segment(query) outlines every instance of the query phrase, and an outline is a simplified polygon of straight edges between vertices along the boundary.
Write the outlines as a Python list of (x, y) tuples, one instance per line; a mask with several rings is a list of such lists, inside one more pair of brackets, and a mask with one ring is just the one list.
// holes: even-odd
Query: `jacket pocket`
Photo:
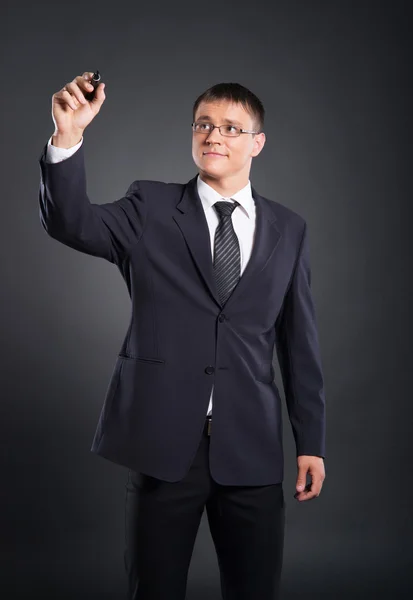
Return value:
[(161, 365), (165, 363), (165, 360), (157, 357), (148, 357), (138, 356), (123, 354), (118, 354), (119, 358), (131, 360), (140, 362), (156, 364)]

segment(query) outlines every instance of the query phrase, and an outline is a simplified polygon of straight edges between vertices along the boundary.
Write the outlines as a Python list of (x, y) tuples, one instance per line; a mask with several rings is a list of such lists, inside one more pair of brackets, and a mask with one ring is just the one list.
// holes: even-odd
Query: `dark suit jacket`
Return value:
[(171, 482), (181, 480), (188, 471), (200, 442), (213, 382), (214, 388), (210, 453), (210, 473), (218, 483), (229, 485), (266, 485), (282, 481), (284, 477), (281, 402), (279, 390), (274, 380), (273, 351), (277, 351), (289, 416), (298, 454), (325, 456), (325, 406), (322, 371), (310, 281), (309, 253), (306, 222), (301, 216), (281, 204), (262, 197), (252, 188), (256, 209), (256, 234), (251, 256), (242, 277), (225, 304), (221, 306), (215, 285), (208, 227), (196, 186), (196, 176), (186, 184), (141, 180), (134, 181), (121, 199), (105, 204), (92, 204), (87, 196), (83, 146), (63, 163), (45, 163), (46, 144), (39, 159), (41, 174), (39, 199), (41, 223), (49, 236), (78, 251), (108, 260), (118, 267), (127, 286), (132, 302), (131, 320), (115, 364), (91, 449), (106, 459), (145, 474)]

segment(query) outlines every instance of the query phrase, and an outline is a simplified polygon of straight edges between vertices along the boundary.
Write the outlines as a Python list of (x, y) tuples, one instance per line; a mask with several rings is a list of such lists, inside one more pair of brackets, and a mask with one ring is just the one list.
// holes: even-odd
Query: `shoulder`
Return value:
[(270, 214), (274, 215), (278, 227), (282, 229), (286, 228), (290, 230), (294, 230), (303, 234), (306, 227), (306, 221), (304, 217), (295, 211), (280, 202), (266, 198), (267, 197), (260, 196)]
[(145, 195), (149, 197), (156, 194), (158, 195), (161, 194), (165, 196), (169, 196), (173, 197), (182, 192), (186, 184), (180, 183), (166, 182), (155, 180), (135, 180), (130, 184), (129, 189), (131, 191), (135, 191), (139, 190)]

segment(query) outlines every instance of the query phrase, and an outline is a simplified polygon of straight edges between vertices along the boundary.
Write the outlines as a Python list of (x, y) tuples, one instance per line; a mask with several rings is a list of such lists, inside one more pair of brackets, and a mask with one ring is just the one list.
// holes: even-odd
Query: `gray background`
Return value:
[[(0, 528), (1, 558), (0, 596), (6, 598), (123, 599), (125, 584), (123, 568), (124, 487), (127, 470), (91, 454), (89, 450), (110, 375), (130, 317), (130, 300), (120, 274), (112, 264), (77, 252), (49, 238), (40, 224), (38, 202), (40, 152), (54, 128), (51, 116), (51, 95), (78, 74), (99, 69), (106, 84), (106, 102), (84, 136), (89, 198), (101, 204), (121, 197), (135, 178), (186, 182), (198, 172), (191, 158), (191, 109), (195, 98), (209, 86), (222, 81), (236, 81), (250, 88), (263, 102), (267, 112), (265, 149), (253, 162), (251, 181), (258, 192), (299, 212), (309, 223), (313, 291), (317, 314), (327, 396), (327, 475), (320, 498), (300, 505), (294, 499), (296, 472), (295, 449), (288, 419), (284, 427), (287, 517), (284, 569), (282, 579), (283, 599), (412, 598), (411, 434), (412, 368), (409, 265), (411, 180), (411, 86), (408, 2), (261, 2), (224, 4), (115, 2), (110, 7), (100, 3), (5, 3), (1, 20), (2, 70), (1, 112), (4, 119), (1, 140), (2, 197), (1, 226), (2, 334), (0, 439), (2, 444)], [(192, 560), (188, 583), (188, 600), (220, 599), (216, 553), (203, 517)]]

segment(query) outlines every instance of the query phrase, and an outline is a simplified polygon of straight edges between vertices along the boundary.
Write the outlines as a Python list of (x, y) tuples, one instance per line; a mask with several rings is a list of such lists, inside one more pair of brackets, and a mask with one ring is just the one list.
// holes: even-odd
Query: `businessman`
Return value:
[(191, 557), (204, 507), (217, 555), (223, 600), (273, 600), (278, 599), (283, 556), (285, 514), (281, 398), (274, 376), (273, 353), (276, 348), (297, 457), (296, 499), (300, 502), (318, 497), (325, 478), (325, 397), (314, 304), (312, 299), (308, 233), (305, 219), (282, 204), (260, 196), (249, 180), (252, 161), (264, 148), (264, 107), (255, 94), (238, 83), (220, 83), (206, 90), (194, 102), (192, 120), (192, 158), (199, 172), (185, 184), (137, 179), (119, 200), (103, 204), (92, 203), (87, 195), (84, 153), (84, 131), (105, 103), (105, 83), (98, 84), (93, 100), (85, 100), (93, 73), (85, 71), (52, 96), (52, 113), (55, 129), (39, 159), (41, 174), (39, 200), (41, 222), (48, 235), (73, 249), (109, 261), (118, 267), (130, 293), (132, 312), (129, 326), (116, 360), (91, 448), (93, 452), (128, 469), (125, 504), (125, 560), (129, 600), (184, 600)]

